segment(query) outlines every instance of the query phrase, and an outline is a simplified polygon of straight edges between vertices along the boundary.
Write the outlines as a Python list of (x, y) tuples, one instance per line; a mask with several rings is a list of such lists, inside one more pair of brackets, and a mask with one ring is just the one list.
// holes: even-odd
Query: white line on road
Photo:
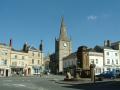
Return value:
[(29, 86), (22, 84), (15, 84), (11, 83), (13, 84), (9, 83), (4, 83), (3, 86), (13, 87), (22, 88), (27, 88), (31, 90), (49, 90), (43, 87), (36, 87), (33, 85)]
[(2, 80), (5, 82), (12, 82), (14, 80)]
[(13, 86), (18, 87), (26, 87), (26, 85), (20, 84), (12, 84)]
[(26, 85), (20, 84), (14, 84), (8, 83), (4, 83), (3, 86), (7, 86), (20, 87), (26, 87)]

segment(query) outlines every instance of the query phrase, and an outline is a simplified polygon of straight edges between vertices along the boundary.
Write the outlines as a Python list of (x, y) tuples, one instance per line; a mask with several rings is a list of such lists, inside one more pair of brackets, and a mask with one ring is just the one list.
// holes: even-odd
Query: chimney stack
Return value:
[(41, 40), (40, 47), (39, 46), (40, 51), (43, 51), (43, 40)]
[(105, 48), (106, 47), (110, 47), (111, 45), (111, 41), (109, 40), (105, 40), (104, 43)]
[(12, 47), (12, 39), (11, 37), (9, 44), (10, 47)]

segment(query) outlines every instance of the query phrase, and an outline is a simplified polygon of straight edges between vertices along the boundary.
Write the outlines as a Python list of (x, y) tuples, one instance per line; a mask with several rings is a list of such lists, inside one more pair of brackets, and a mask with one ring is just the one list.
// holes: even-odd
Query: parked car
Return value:
[(114, 70), (112, 71), (108, 71), (104, 72), (99, 75), (96, 75), (96, 77), (109, 78), (113, 79), (116, 78), (120, 77), (120, 71), (118, 70)]

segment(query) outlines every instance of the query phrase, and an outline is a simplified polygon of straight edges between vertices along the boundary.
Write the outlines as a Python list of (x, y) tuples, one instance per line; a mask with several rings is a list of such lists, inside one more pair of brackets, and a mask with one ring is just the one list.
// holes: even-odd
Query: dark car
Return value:
[(120, 71), (114, 70), (112, 71), (108, 71), (104, 72), (99, 75), (96, 75), (96, 77), (107, 78), (111, 78), (112, 79), (116, 78), (120, 76)]

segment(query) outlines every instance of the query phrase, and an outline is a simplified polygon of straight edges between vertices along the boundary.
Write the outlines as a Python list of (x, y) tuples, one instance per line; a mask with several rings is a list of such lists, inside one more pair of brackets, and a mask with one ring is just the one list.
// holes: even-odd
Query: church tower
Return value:
[(71, 49), (71, 40), (68, 38), (67, 33), (66, 27), (64, 23), (64, 18), (62, 17), (61, 25), (60, 30), (59, 38), (57, 39), (55, 39), (55, 54), (56, 64), (57, 68), (56, 66), (57, 72), (58, 73), (62, 73), (63, 71), (63, 58), (71, 54), (72, 50)]

